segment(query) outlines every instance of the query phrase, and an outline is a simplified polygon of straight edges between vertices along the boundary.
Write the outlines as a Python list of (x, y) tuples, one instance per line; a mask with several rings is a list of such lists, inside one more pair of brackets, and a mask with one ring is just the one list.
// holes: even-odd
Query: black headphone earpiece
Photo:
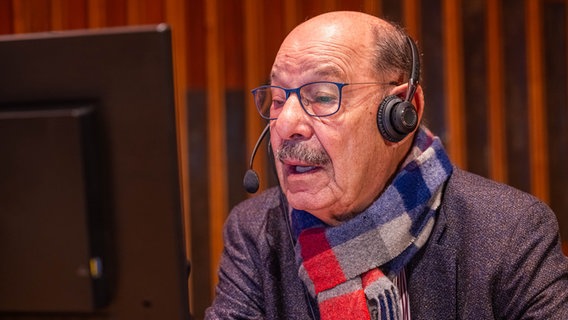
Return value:
[(386, 97), (380, 104), (377, 117), (377, 121), (380, 133), (387, 140), (393, 142), (399, 142), (416, 128), (418, 119), (416, 108), (409, 101), (404, 101), (397, 96), (393, 95)]
[(411, 71), (405, 101), (395, 95), (390, 95), (383, 99), (379, 105), (377, 116), (377, 122), (380, 133), (387, 140), (393, 142), (398, 142), (405, 138), (407, 135), (415, 130), (418, 124), (418, 114), (415, 106), (411, 103), (418, 84), (420, 68), (420, 64), (417, 47), (411, 38), (407, 36), (407, 41), (410, 47), (412, 55)]

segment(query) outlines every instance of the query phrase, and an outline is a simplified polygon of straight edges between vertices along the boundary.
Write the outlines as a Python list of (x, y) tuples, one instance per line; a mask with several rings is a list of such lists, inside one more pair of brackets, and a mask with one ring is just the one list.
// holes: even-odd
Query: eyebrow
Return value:
[[(309, 68), (315, 71), (312, 72), (317, 76), (320, 77), (329, 77), (331, 76), (337, 78), (342, 78), (344, 75), (344, 73), (340, 68), (333, 64), (327, 64), (329, 63), (325, 64), (322, 64), (318, 65), (313, 68)], [(273, 70), (270, 75), (269, 85), (273, 83), (273, 81), (278, 80), (278, 75)]]
[(315, 68), (315, 74), (319, 76), (334, 76), (339, 78), (340, 77), (344, 75), (341, 69), (335, 65), (329, 64), (324, 64), (326, 65), (322, 65)]

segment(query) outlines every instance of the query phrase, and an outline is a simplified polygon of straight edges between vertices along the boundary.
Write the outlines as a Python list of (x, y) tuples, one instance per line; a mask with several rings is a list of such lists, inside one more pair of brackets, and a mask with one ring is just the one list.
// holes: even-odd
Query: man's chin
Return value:
[(295, 209), (302, 210), (309, 212), (315, 212), (320, 210), (323, 206), (319, 204), (319, 200), (317, 196), (304, 190), (287, 190), (286, 195), (287, 200), (291, 207)]
[(306, 192), (300, 192), (292, 193), (288, 192), (286, 196), (289, 204), (292, 208), (305, 211), (310, 213), (326, 223), (329, 221), (328, 210), (321, 209), (328, 207), (328, 204), (321, 201), (318, 197)]

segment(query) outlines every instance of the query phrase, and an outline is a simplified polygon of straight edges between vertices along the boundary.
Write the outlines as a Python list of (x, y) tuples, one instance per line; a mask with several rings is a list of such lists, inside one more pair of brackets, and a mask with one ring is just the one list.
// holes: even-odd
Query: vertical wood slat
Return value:
[(448, 152), (451, 158), (456, 165), (463, 168), (467, 168), (465, 149), (465, 134), (463, 81), (462, 42), (460, 5), (460, 1), (456, 0), (443, 0), (444, 47), (444, 54), (447, 64), (445, 70), (446, 113), (448, 133)]
[(127, 13), (127, 23), (130, 25), (140, 24), (144, 20), (146, 3), (144, 0), (127, 0), (126, 4), (127, 6), (126, 15)]
[(290, 0), (286, 1), (283, 1), (284, 11), (284, 22), (285, 32), (288, 33), (299, 23), (299, 12), (298, 1), (296, 0)]
[[(219, 17), (220, 6), (217, 0), (206, 1), (205, 9), (206, 27), (207, 85), (207, 121), (209, 168), (209, 179), (210, 227), (211, 267), (216, 269), (218, 265), (223, 246), (222, 239), (222, 229), (228, 209), (227, 168), (225, 153), (226, 147), (226, 129), (225, 100), (224, 96), (225, 90), (222, 74), (224, 67), (223, 55), (224, 51), (220, 40), (221, 36)], [(217, 284), (217, 273), (213, 271), (212, 285)]]
[[(221, 16), (220, 21), (222, 21), (221, 25), (223, 32), (223, 47), (230, 53), (224, 56), (225, 63), (224, 80), (227, 93), (234, 93), (242, 88), (244, 81), (244, 44), (244, 25), (246, 22), (241, 14), (244, 4), (239, 1), (226, 1), (223, 5), (223, 10), (220, 11)], [(235, 105), (235, 101), (227, 100), (227, 107), (228, 117), (231, 118), (229, 114)], [(237, 122), (231, 119), (230, 123)]]
[(126, 0), (107, 0), (107, 6), (105, 14), (106, 14), (106, 26), (110, 27), (128, 25), (128, 9), (127, 5)]
[(147, 24), (164, 22), (164, 5), (161, 0), (127, 0), (127, 21), (129, 25)]
[(51, 10), (50, 14), (51, 22), (51, 30), (65, 30), (66, 22), (67, 15), (65, 11), (67, 11), (68, 7), (63, 5), (65, 0), (51, 0)]
[(86, 3), (85, 0), (51, 0), (51, 30), (59, 30), (82, 29), (87, 27)]
[(50, 5), (49, 0), (39, 0), (35, 1), (21, 0), (13, 0), (13, 7), (14, 23), (13, 27), (14, 33), (23, 33), (49, 31), (51, 27), (50, 22)]
[[(248, 90), (263, 83), (267, 75), (262, 75), (262, 66), (265, 62), (264, 58), (263, 30), (261, 21), (262, 17), (262, 1), (258, 0), (245, 0), (243, 9), (245, 52), (245, 64), (246, 68), (245, 83), (245, 95), (246, 103), (245, 118), (247, 122), (246, 128), (247, 154), (252, 155), (253, 148), (262, 130), (262, 124), (258, 113)], [(263, 187), (267, 185), (267, 178), (266, 165), (267, 161), (266, 156), (262, 153), (258, 153), (255, 159), (255, 171), (259, 173), (260, 186)]]
[(381, 16), (382, 12), (381, 8), (382, 0), (364, 0), (363, 3), (363, 9), (366, 13), (379, 17)]
[(66, 30), (66, 25), (67, 11), (69, 10), (68, 5), (64, 6), (65, 0), (51, 0), (51, 10), (50, 14), (51, 22), (51, 30)]
[[(186, 21), (184, 1), (169, 0), (165, 0), (165, 12), (166, 20), (172, 29), (173, 62), (174, 68), (174, 79), (178, 133), (178, 142), (181, 176), (183, 208), (185, 223), (185, 229), (190, 230), (189, 226), (190, 222), (189, 215), (189, 174), (187, 165), (188, 161), (187, 157), (189, 153), (187, 149), (188, 144), (187, 139), (187, 109), (186, 96), (187, 84), (186, 63), (185, 54), (187, 50), (185, 22)], [(190, 251), (189, 240), (186, 238), (186, 244), (188, 256), (190, 256)]]
[(187, 43), (193, 50), (186, 50), (186, 54), (185, 58), (188, 62), (186, 71), (187, 77), (188, 87), (190, 91), (199, 90), (203, 90), (206, 85), (206, 61), (205, 50), (206, 44), (204, 9), (204, 1), (187, 1), (185, 5), (188, 18), (186, 22)]
[(420, 0), (404, 0), (403, 5), (403, 14), (404, 24), (408, 32), (415, 41), (419, 41), (420, 25), (421, 25), (420, 20)]
[(337, 8), (338, 0), (321, 0), (322, 6), (322, 12), (325, 12), (334, 10)]
[(527, 66), (528, 110), (530, 163), (531, 171), (530, 175), (531, 187), (531, 193), (547, 203), (549, 200), (549, 190), (548, 149), (546, 125), (546, 107), (544, 91), (544, 81), (542, 59), (543, 59), (542, 48), (542, 36), (541, 5), (539, 0), (526, 0), (525, 5), (526, 18), (527, 24), (526, 28), (527, 34)]
[(488, 93), (487, 113), (488, 117), (490, 158), (489, 165), (489, 173), (491, 178), (498, 181), (503, 182), (507, 182), (506, 151), (506, 135), (504, 113), (505, 100), (504, 95), (505, 90), (503, 77), (504, 71), (503, 59), (502, 36), (500, 32), (495, 32), (495, 30), (503, 30), (500, 22), (502, 13), (500, 1), (486, 0), (486, 10), (487, 20), (486, 35), (488, 43), (487, 48), (487, 71), (488, 79), (486, 89)]
[[(163, 10), (166, 20), (172, 29), (172, 37), (174, 76), (175, 97), (177, 129), (179, 170), (180, 174), (180, 187), (182, 206), (186, 255), (189, 261), (192, 261), (191, 242), (191, 236), (189, 232), (191, 230), (190, 197), (190, 185), (189, 158), (188, 123), (186, 94), (187, 88), (187, 67), (186, 52), (187, 45), (186, 10), (184, 1), (174, 0), (165, 0), (163, 6)], [(193, 300), (194, 294), (198, 290), (194, 290), (190, 276), (190, 310), (193, 310)]]
[(13, 33), (13, 11), (12, 0), (0, 0), (0, 34), (9, 34)]
[(87, 0), (87, 10), (88, 28), (103, 28), (106, 24), (106, 0)]

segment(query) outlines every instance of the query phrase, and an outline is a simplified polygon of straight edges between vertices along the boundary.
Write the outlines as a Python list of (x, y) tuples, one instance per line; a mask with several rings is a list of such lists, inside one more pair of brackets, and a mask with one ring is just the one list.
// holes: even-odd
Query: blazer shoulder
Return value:
[(448, 182), (444, 196), (446, 206), (464, 209), (469, 209), (468, 211), (477, 211), (482, 210), (488, 212), (492, 212), (499, 211), (501, 215), (505, 212), (510, 212), (515, 213), (536, 205), (544, 208), (550, 210), (543, 202), (534, 196), (526, 192), (505, 184), (497, 182), (458, 168), (455, 168)]
[(273, 208), (279, 206), (280, 200), (279, 191), (277, 187), (272, 188), (268, 189), (256, 196), (244, 200), (233, 207), (229, 215), (238, 215), (240, 219), (258, 219), (260, 215), (264, 214)]
[[(555, 214), (547, 205), (533, 195), (515, 188), (480, 176), (460, 169), (455, 168), (449, 180), (444, 193), (441, 208), (440, 217), (445, 230), (450, 232), (448, 236), (456, 240), (460, 239), (472, 243), (479, 243), (480, 239), (506, 242), (515, 230), (529, 228), (533, 225), (545, 222), (549, 228), (549, 232), (557, 232), (558, 226)], [(471, 242), (472, 238), (477, 240)]]
[(256, 196), (247, 199), (239, 203), (233, 207), (225, 223), (225, 233), (237, 232), (244, 232), (259, 235), (262, 229), (266, 227), (267, 220), (270, 212), (279, 206), (281, 201), (278, 188), (274, 187), (263, 192)]

